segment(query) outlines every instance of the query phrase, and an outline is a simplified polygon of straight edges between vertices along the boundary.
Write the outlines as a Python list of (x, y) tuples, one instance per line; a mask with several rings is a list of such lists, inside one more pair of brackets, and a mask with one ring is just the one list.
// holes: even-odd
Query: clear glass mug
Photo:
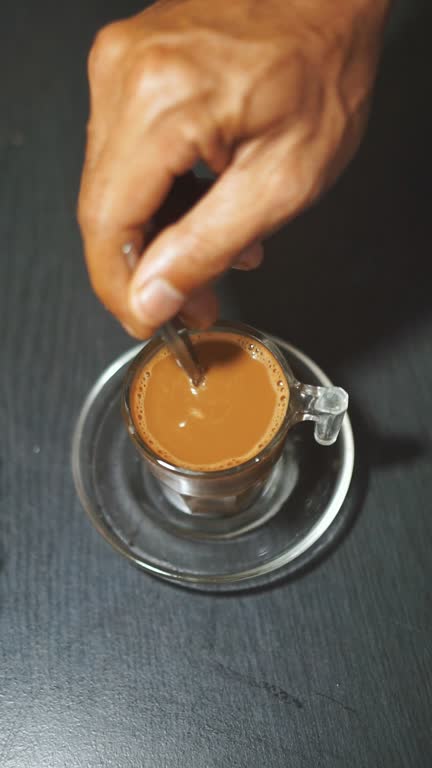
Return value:
[(131, 438), (150, 472), (158, 482), (165, 498), (176, 510), (187, 514), (195, 520), (226, 518), (243, 514), (257, 500), (275, 475), (273, 471), (283, 450), (288, 433), (298, 422), (315, 421), (314, 437), (317, 442), (324, 446), (332, 445), (337, 439), (348, 404), (348, 394), (339, 387), (317, 387), (297, 381), (285, 358), (276, 345), (263, 334), (251, 327), (238, 323), (226, 323), (220, 322), (207, 332), (240, 334), (265, 346), (276, 359), (284, 373), (289, 389), (289, 402), (284, 421), (271, 441), (253, 458), (232, 468), (219, 471), (195, 471), (171, 464), (157, 455), (141, 438), (133, 421), (130, 400), (131, 386), (135, 376), (164, 345), (163, 338), (155, 337), (142, 348), (128, 369), (124, 382), (122, 404), (123, 415)]

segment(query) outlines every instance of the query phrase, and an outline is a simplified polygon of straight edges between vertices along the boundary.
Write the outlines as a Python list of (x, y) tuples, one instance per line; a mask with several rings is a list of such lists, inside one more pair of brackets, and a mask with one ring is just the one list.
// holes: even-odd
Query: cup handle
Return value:
[(328, 446), (333, 444), (337, 439), (342, 425), (343, 419), (348, 407), (348, 394), (341, 387), (319, 387), (296, 382), (293, 388), (291, 384), (291, 405), (294, 409), (294, 423), (309, 421), (315, 421), (314, 437), (319, 444)]

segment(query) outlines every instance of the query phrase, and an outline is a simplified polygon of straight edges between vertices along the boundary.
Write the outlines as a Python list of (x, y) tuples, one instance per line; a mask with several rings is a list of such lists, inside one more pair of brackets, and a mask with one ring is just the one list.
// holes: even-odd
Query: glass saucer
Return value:
[[(345, 519), (343, 503), (349, 490), (354, 464), (354, 444), (350, 421), (346, 415), (338, 440), (330, 447), (319, 446), (314, 440), (311, 424), (300, 424), (289, 433), (282, 457), (266, 490), (238, 521), (235, 531), (219, 529), (216, 534), (195, 526), (191, 515), (179, 510), (162, 492), (158, 484), (146, 468), (130, 440), (121, 415), (121, 390), (127, 367), (140, 349), (139, 345), (125, 353), (109, 366), (96, 382), (85, 400), (73, 437), (72, 462), (75, 485), (82, 504), (96, 528), (115, 549), (144, 571), (187, 587), (218, 591), (224, 591), (261, 586), (277, 578), (289, 575), (315, 558), (333, 541)], [(283, 340), (269, 336), (287, 359), (298, 380), (312, 384), (328, 386), (332, 383), (313, 361)]]

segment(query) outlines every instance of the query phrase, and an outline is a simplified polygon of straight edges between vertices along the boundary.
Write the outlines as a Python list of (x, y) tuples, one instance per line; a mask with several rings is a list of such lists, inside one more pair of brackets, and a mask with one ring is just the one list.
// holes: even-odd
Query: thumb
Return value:
[(144, 253), (132, 277), (129, 288), (129, 305), (136, 320), (148, 335), (179, 311), (190, 296), (219, 276), (235, 262), (239, 255), (285, 218), (286, 212), (281, 213), (281, 206), (276, 206), (273, 185), (268, 183), (269, 166), (259, 157), (254, 162), (242, 167), (231, 166), (196, 205), (174, 225), (167, 228), (155, 239)]

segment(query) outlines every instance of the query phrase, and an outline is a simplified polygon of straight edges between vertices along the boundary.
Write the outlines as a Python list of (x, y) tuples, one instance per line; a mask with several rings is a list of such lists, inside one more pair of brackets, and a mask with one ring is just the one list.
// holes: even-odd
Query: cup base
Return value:
[(280, 509), (295, 487), (298, 477), (298, 466), (292, 441), (288, 437), (283, 453), (271, 472), (270, 476), (246, 509), (235, 514), (225, 515), (217, 512), (204, 515), (192, 513), (182, 496), (163, 487), (151, 473), (142, 468), (142, 479), (144, 491), (149, 501), (149, 514), (154, 518), (154, 522), (172, 531), (173, 534), (189, 539), (231, 539), (251, 531), (269, 521)]
[[(86, 399), (74, 434), (72, 459), (75, 484), (82, 503), (93, 523), (114, 548), (144, 571), (188, 587), (220, 591), (258, 586), (293, 572), (316, 555), (348, 516), (347, 503), (342, 508), (351, 480), (354, 458), (354, 446), (350, 422), (346, 415), (338, 441), (330, 447), (320, 447), (314, 442), (311, 425), (301, 424), (290, 432), (281, 457), (264, 489), (245, 511), (229, 517), (195, 515), (182, 508), (178, 498), (167, 498), (157, 481), (145, 467), (128, 437), (121, 415), (121, 388), (126, 369), (141, 347), (135, 347), (115, 361), (100, 377)], [(325, 386), (331, 385), (324, 373), (305, 355), (283, 341), (273, 338), (299, 380)]]

